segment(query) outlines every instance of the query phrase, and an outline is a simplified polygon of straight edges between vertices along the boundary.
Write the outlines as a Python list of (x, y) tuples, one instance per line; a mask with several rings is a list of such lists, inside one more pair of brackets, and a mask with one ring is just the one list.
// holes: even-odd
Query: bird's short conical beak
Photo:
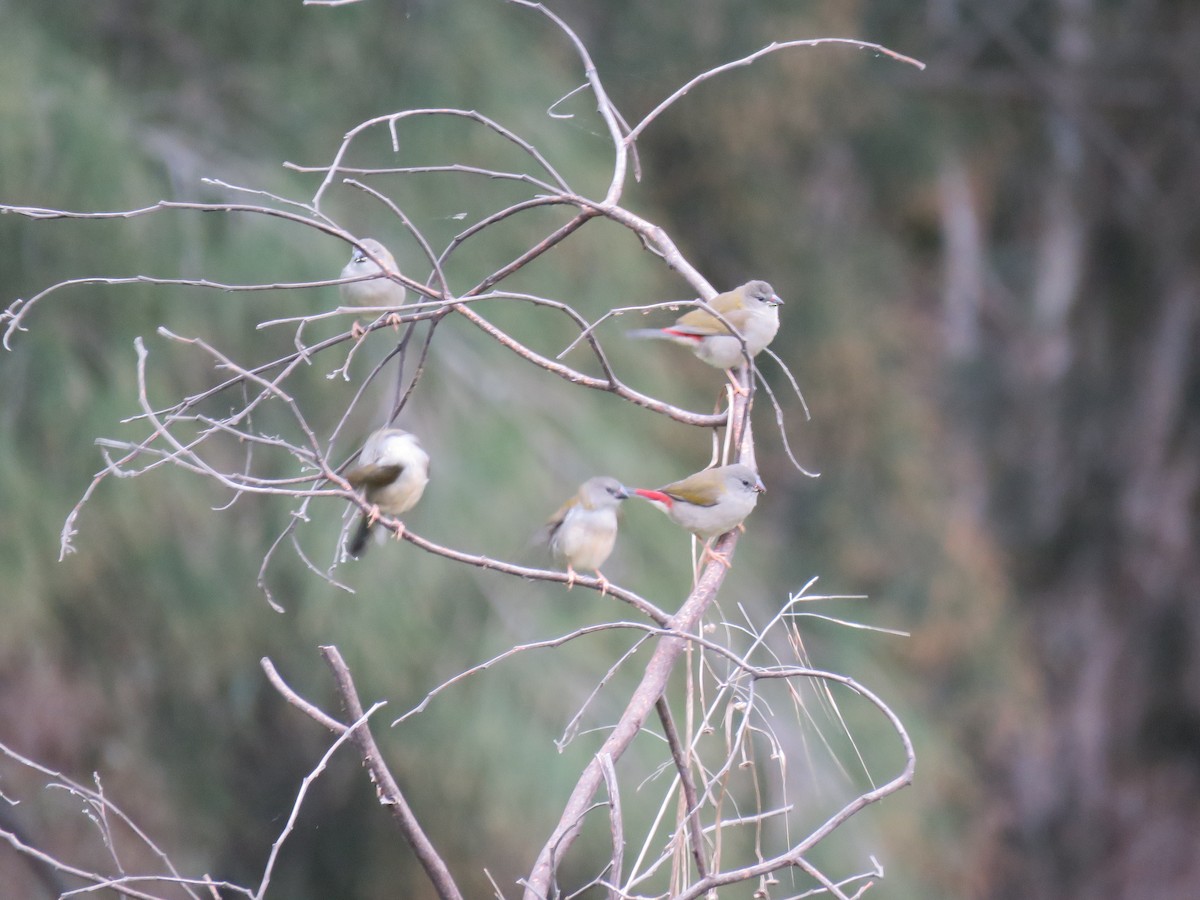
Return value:
[(631, 489), (623, 485), (621, 485), (620, 489), (621, 491), (617, 498), (622, 499), (620, 500), (627, 499), (633, 495), (633, 493)]
[(758, 493), (765, 493), (766, 489), (761, 479), (757, 479), (755, 487), (755, 491)]
[(772, 301), (773, 305), (784, 305), (784, 301), (777, 295), (772, 295)]

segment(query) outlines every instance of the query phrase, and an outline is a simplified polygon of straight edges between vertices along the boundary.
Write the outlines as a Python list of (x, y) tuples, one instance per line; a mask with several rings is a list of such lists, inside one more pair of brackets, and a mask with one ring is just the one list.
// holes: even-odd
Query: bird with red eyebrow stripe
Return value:
[(720, 318), (703, 308), (695, 309), (678, 318), (674, 325), (663, 328), (634, 329), (626, 333), (630, 338), (665, 340), (689, 348), (701, 361), (726, 371), (744, 362), (742, 339), (745, 343), (745, 351), (752, 359), (771, 343), (779, 329), (778, 308), (783, 302), (766, 281), (755, 280), (707, 301), (710, 308), (720, 314)]
[[(755, 507), (759, 494), (765, 492), (765, 487), (756, 472), (745, 464), (733, 464), (705, 470), (656, 490), (636, 489), (632, 492), (645, 499), (660, 509), (674, 522), (706, 542), (717, 536), (738, 527)], [(703, 555), (730, 566), (727, 559), (711, 551), (706, 543)]]

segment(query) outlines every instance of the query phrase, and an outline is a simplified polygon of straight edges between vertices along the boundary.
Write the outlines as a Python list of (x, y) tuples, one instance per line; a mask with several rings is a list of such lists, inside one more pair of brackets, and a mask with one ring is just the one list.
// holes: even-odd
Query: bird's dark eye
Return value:
[(752, 489), (753, 485), (750, 481), (743, 479), (742, 482), (743, 486), (748, 489)]

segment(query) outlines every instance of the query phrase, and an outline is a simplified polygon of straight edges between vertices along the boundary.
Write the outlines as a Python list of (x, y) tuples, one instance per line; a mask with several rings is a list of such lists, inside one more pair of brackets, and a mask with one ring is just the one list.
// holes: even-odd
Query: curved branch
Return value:
[(439, 115), (469, 119), (485, 126), (520, 148), (538, 163), (561, 189), (566, 192), (570, 190), (566, 182), (537, 148), (497, 122), (476, 111), (451, 108), (433, 108), (403, 111), (373, 118), (359, 124), (347, 132), (332, 161), (328, 167), (308, 167), (315, 171), (322, 171), (326, 173), (311, 201), (312, 208), (319, 210), (322, 197), (339, 172), (343, 172), (341, 163), (355, 138), (370, 127), (386, 123), (392, 134), (393, 151), (399, 151), (396, 124), (410, 117)]
[(613, 376), (608, 378), (589, 376), (537, 353), (519, 342), (472, 310), (456, 303), (455, 309), (468, 320), (505, 347), (525, 359), (571, 383), (611, 393), (639, 406), (665, 415), (684, 424), (707, 428), (725, 427), (729, 419), (728, 414), (701, 414), (690, 412), (630, 388)]
[[(481, 554), (471, 554), (444, 546), (413, 533), (406, 528), (402, 522), (388, 517), (380, 517), (376, 523), (394, 532), (398, 537), (432, 554), (487, 570), (491, 570), (531, 580), (546, 581), (586, 587), (608, 595), (628, 604), (658, 624), (665, 626), (672, 618), (654, 605), (637, 594), (595, 577), (576, 573), (573, 578), (565, 572), (518, 565), (501, 561)], [(370, 511), (370, 506), (360, 495), (353, 497), (364, 511)]]
[(629, 142), (622, 138), (621, 122), (615, 107), (609, 98), (588, 51), (583, 43), (565, 21), (543, 4), (524, 0), (508, 0), (508, 2), (535, 10), (551, 20), (571, 42), (583, 65), (586, 78), (597, 100), (597, 108), (609, 132), (614, 148), (613, 174), (605, 198), (605, 203), (615, 204), (621, 195), (628, 167)]
[(774, 42), (743, 58), (717, 66), (694, 77), (661, 102), (626, 134), (625, 142), (633, 144), (643, 131), (663, 112), (700, 83), (732, 69), (748, 66), (764, 56), (778, 51), (801, 47), (813, 47), (825, 44), (839, 44), (873, 51), (923, 70), (925, 63), (899, 53), (879, 44), (848, 38), (819, 38), (815, 39)]

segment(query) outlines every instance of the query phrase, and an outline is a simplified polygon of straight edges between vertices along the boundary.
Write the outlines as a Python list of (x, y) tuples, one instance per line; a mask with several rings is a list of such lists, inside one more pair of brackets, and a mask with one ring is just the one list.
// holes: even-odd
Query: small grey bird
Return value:
[(409, 432), (396, 428), (383, 428), (371, 434), (365, 443), (357, 464), (346, 473), (346, 480), (355, 488), (363, 490), (365, 498), (373, 507), (372, 511), (362, 515), (354, 533), (346, 548), (349, 555), (357, 558), (364, 552), (375, 521), (380, 514), (397, 517), (414, 507), (421, 497), (428, 482), (430, 457), (421, 447), (417, 438)]
[(610, 584), (600, 571), (600, 566), (610, 557), (617, 536), (619, 503), (630, 496), (630, 491), (613, 477), (598, 476), (585, 481), (574, 496), (567, 501), (547, 522), (539, 534), (543, 542), (547, 543), (556, 558), (567, 563), (568, 586), (572, 586), (578, 569), (589, 569), (594, 571), (604, 593)]
[(382, 275), (386, 273), (399, 274), (399, 269), (392, 254), (377, 240), (365, 237), (354, 249), (350, 260), (342, 270), (340, 277), (344, 279), (380, 274), (381, 277), (340, 285), (342, 299), (346, 305), (381, 307), (398, 307), (404, 304), (406, 297), (406, 290), (404, 286)]

